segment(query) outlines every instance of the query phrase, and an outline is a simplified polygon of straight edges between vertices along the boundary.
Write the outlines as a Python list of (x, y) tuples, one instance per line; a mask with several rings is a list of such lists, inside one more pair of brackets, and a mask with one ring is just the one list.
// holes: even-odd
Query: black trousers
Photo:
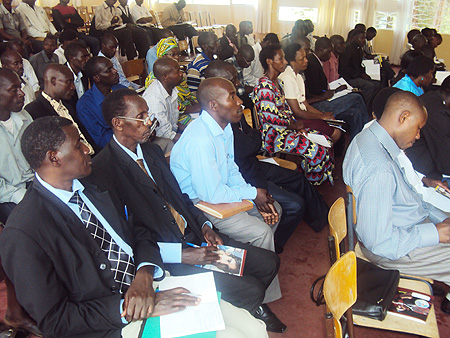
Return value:
[(275, 241), (279, 246), (284, 246), (302, 219), (316, 232), (320, 232), (327, 223), (328, 207), (322, 197), (307, 180), (305, 176), (298, 172), (267, 163), (263, 162), (259, 164), (263, 167), (268, 183), (268, 191), (278, 203), (282, 206), (283, 212), (279, 225), (274, 236)]
[(187, 37), (191, 39), (193, 36), (198, 35), (198, 33), (196, 29), (192, 26), (188, 24), (178, 24), (180, 25), (175, 25), (167, 27), (176, 35), (176, 36), (178, 40), (186, 39), (184, 38)]
[[(258, 307), (262, 304), (265, 295), (265, 291), (275, 277), (278, 271), (280, 263), (278, 255), (273, 252), (236, 241), (225, 235), (217, 232), (225, 244), (234, 247), (246, 249), (247, 253), (244, 269), (243, 276), (241, 277), (225, 273), (217, 272), (213, 271), (215, 281), (217, 289), (222, 293), (222, 298), (235, 306), (246, 309), (253, 315)], [(177, 276), (194, 274), (210, 271), (192, 265), (182, 264), (165, 264), (165, 267), (172, 275)]]

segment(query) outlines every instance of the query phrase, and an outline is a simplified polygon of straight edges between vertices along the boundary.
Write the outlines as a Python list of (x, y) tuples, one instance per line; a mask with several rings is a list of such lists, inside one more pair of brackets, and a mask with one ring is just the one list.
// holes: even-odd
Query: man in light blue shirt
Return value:
[[(234, 155), (233, 134), (230, 123), (238, 123), (242, 115), (242, 101), (238, 98), (235, 88), (230, 81), (219, 78), (212, 78), (202, 81), (197, 96), (203, 110), (199, 118), (189, 124), (179, 140), (175, 145), (171, 154), (171, 169), (178, 182), (183, 193), (187, 193), (194, 204), (201, 200), (212, 204), (222, 203), (239, 202), (245, 199), (254, 200), (256, 207), (247, 212), (243, 212), (227, 218), (221, 219), (205, 214), (221, 232), (241, 242), (247, 242), (253, 245), (274, 251), (274, 245), (273, 234), (278, 224), (279, 213), (275, 210), (274, 201), (267, 193), (246, 183), (234, 161)], [(269, 288), (266, 294), (266, 302), (272, 301), (279, 298), (281, 294), (279, 287)], [(260, 211), (267, 217), (265, 223)]]
[(393, 94), (388, 100), (382, 117), (355, 137), (348, 149), (343, 164), (344, 182), (352, 188), (356, 199), (357, 213), (357, 220), (356, 232), (361, 243), (363, 252), (372, 262), (383, 267), (399, 269), (403, 273), (420, 275), (442, 281), (450, 285), (450, 220), (446, 214), (424, 201), (408, 182), (399, 162), (401, 151), (410, 147), (420, 136), (420, 130), (426, 123), (427, 113), (415, 95), (404, 91)]

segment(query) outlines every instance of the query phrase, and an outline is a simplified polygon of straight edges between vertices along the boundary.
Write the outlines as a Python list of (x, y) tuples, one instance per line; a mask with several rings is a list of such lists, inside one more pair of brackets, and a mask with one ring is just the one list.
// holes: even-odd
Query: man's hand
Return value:
[(336, 93), (341, 91), (347, 89), (347, 85), (344, 84), (339, 86), (333, 91)]
[(215, 233), (213, 229), (211, 229), (208, 225), (204, 225), (202, 229), (202, 232), (205, 239), (208, 244), (213, 246), (217, 247), (217, 245), (223, 245), (223, 242), (221, 238)]
[(361, 76), (361, 78), (368, 80), (371, 80), (371, 77), (365, 73), (364, 72)]
[(332, 96), (333, 98), (334, 92), (335, 91), (329, 90), (325, 92), (320, 96), (324, 99), (322, 100), (327, 100), (331, 98)]
[(186, 308), (186, 306), (195, 306), (199, 304), (201, 299), (186, 294), (190, 291), (181, 287), (176, 288), (156, 293), (155, 307), (153, 312), (151, 314), (152, 317), (160, 316), (180, 311)]
[(269, 206), (269, 204), (273, 204), (274, 200), (271, 196), (266, 189), (259, 188), (255, 188), (257, 189), (257, 195), (255, 199), (253, 200), (258, 210), (266, 213), (270, 213), (273, 211), (272, 210)]
[(305, 135), (306, 135), (307, 131), (306, 133), (305, 127), (302, 121), (300, 120), (292, 120), (287, 129), (292, 130), (298, 131), (299, 132)]
[(439, 186), (443, 188), (449, 193), (450, 193), (450, 190), (448, 186), (447, 182), (443, 182), (439, 180), (425, 177), (421, 179), (423, 180), (422, 181), (425, 186), (433, 188), (436, 188), (436, 186)]
[(135, 279), (133, 281), (125, 294), (123, 306), (123, 311), (121, 316), (125, 318), (128, 322), (133, 321), (142, 320), (149, 317), (153, 311), (154, 307), (155, 295), (152, 284), (153, 282), (153, 276), (154, 266), (142, 266), (136, 273)]
[(275, 208), (273, 204), (269, 204), (269, 206), (272, 210), (272, 212), (270, 213), (266, 213), (259, 210), (259, 211), (263, 218), (265, 223), (269, 225), (273, 225), (277, 223), (279, 218), (279, 215)]
[(114, 25), (119, 22), (119, 18), (118, 16), (114, 16), (111, 21), (111, 25)]
[(190, 265), (198, 265), (211, 264), (217, 261), (221, 257), (214, 251), (218, 249), (213, 246), (205, 246), (207, 247), (195, 248), (187, 248), (182, 250), (182, 263)]
[(322, 119), (336, 120), (335, 119), (335, 117), (332, 112), (322, 112)]
[(439, 242), (442, 243), (450, 243), (450, 218), (447, 218), (441, 223), (436, 224), (436, 227), (438, 231), (439, 237)]

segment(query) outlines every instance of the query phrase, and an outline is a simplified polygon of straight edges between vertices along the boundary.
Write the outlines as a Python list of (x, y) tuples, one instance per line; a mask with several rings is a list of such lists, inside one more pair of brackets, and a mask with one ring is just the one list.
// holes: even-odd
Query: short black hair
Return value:
[(259, 59), (262, 65), (264, 70), (268, 70), (268, 65), (266, 60), (269, 59), (274, 59), (275, 55), (278, 50), (282, 50), (282, 48), (280, 44), (272, 44), (274, 45), (269, 45), (264, 47), (261, 51), (259, 57)]
[(207, 67), (204, 72), (205, 79), (206, 78), (217, 77), (224, 78), (225, 75), (229, 73), (227, 69), (231, 68), (229, 67), (235, 67), (231, 63), (221, 60), (213, 60)]
[(264, 37), (263, 42), (268, 41), (269, 41), (273, 44), (279, 44), (280, 42), (278, 36), (274, 33), (269, 33)]
[(210, 43), (209, 39), (211, 38), (213, 34), (216, 34), (212, 32), (203, 31), (205, 32), (200, 32), (198, 39), (198, 43), (200, 47), (204, 45), (208, 45)]
[(102, 113), (105, 120), (108, 125), (112, 128), (112, 118), (119, 116), (124, 116), (126, 108), (126, 103), (124, 99), (125, 97), (136, 96), (140, 96), (137, 92), (128, 88), (123, 88), (116, 90), (111, 94), (107, 95), (102, 105)]
[(247, 20), (243, 21), (242, 20), (239, 24), (239, 30), (241, 31), (243, 30), (245, 25), (253, 25), (251, 21)]
[(391, 95), (399, 91), (401, 91), (401, 89), (394, 87), (386, 87), (379, 91), (377, 95), (374, 98), (372, 104), (372, 110), (377, 120), (379, 120), (380, 119), (382, 115), (387, 101)]
[(419, 51), (415, 50), (409, 50), (402, 56), (401, 60), (400, 65), (402, 69), (406, 70), (413, 59), (419, 56), (423, 55), (423, 53)]
[(21, 149), (24, 156), (32, 169), (36, 170), (42, 165), (48, 151), (58, 151), (66, 139), (66, 135), (63, 129), (63, 127), (69, 126), (73, 124), (71, 120), (58, 116), (49, 116), (35, 119), (25, 130), (21, 139)]
[(366, 32), (366, 25), (362, 23), (357, 23), (354, 28), (354, 29), (359, 31)]
[(372, 32), (373, 33), (376, 35), (377, 34), (377, 30), (373, 27), (369, 27), (368, 29), (367, 27), (366, 33)]
[(77, 41), (70, 43), (64, 50), (64, 55), (68, 62), (70, 57), (76, 57), (80, 51), (87, 50), (87, 49), (86, 45), (82, 42), (81, 41)]
[(286, 61), (289, 63), (295, 60), (295, 58), (297, 51), (301, 50), (302, 48), (300, 44), (296, 43), (291, 43), (293, 44), (289, 44), (284, 50), (285, 56)]
[(413, 38), (416, 36), (414, 35), (420, 34), (420, 30), (416, 29), (411, 29), (407, 34), (408, 43), (410, 43), (411, 45)]
[(434, 35), (435, 30), (433, 31), (434, 30), (428, 27), (426, 27), (421, 30), (421, 34), (427, 37), (427, 38)]
[(315, 50), (322, 49), (331, 48), (331, 41), (329, 38), (325, 37), (321, 37), (317, 39), (315, 45)]
[(44, 41), (48, 39), (49, 40), (51, 40), (55, 41), (56, 45), (57, 44), (58, 38), (54, 35), (50, 33), (47, 33), (46, 38), (45, 36)]
[(84, 71), (87, 77), (91, 79), (96, 75), (98, 74), (99, 70), (99, 62), (103, 60), (110, 60), (105, 57), (101, 56), (94, 56), (88, 60), (85, 66)]
[(59, 36), (59, 43), (62, 44), (66, 41), (72, 41), (78, 38), (78, 36), (77, 32), (71, 29), (65, 29)]
[(431, 70), (434, 70), (435, 66), (434, 61), (431, 59), (423, 55), (422, 55), (413, 59), (410, 63), (405, 73), (411, 77), (414, 78), (425, 75)]
[(447, 76), (444, 80), (441, 85), (440, 90), (446, 93), (450, 93), (450, 76)]

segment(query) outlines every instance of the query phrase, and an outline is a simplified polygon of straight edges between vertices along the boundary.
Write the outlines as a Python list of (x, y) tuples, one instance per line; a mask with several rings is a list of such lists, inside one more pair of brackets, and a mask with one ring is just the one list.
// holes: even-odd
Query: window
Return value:
[(279, 21), (290, 21), (294, 22), (300, 19), (304, 20), (309, 18), (313, 23), (317, 23), (318, 15), (318, 8), (298, 7), (283, 6), (279, 6), (278, 17)]
[(375, 28), (380, 29), (394, 29), (395, 24), (397, 16), (397, 13), (385, 12), (380, 11), (376, 11), (375, 16)]
[(426, 27), (435, 28), (441, 33), (448, 34), (450, 33), (450, 3), (446, 0), (415, 0), (414, 3), (412, 23), (411, 28), (417, 28), (421, 29)]
[[(188, 4), (215, 5), (252, 5), (256, 7), (257, 7), (258, 4), (258, 0), (214, 0), (214, 3), (211, 2), (211, 0), (186, 0), (186, 3)], [(156, 2), (161, 3), (173, 3), (177, 1), (178, 0), (156, 0)]]
[(251, 5), (255, 7), (259, 6), (258, 5), (258, 0), (231, 0), (231, 4), (234, 5)]
[(361, 23), (361, 14), (360, 10), (355, 10), (354, 13), (354, 22), (353, 26), (354, 26), (359, 23)]

